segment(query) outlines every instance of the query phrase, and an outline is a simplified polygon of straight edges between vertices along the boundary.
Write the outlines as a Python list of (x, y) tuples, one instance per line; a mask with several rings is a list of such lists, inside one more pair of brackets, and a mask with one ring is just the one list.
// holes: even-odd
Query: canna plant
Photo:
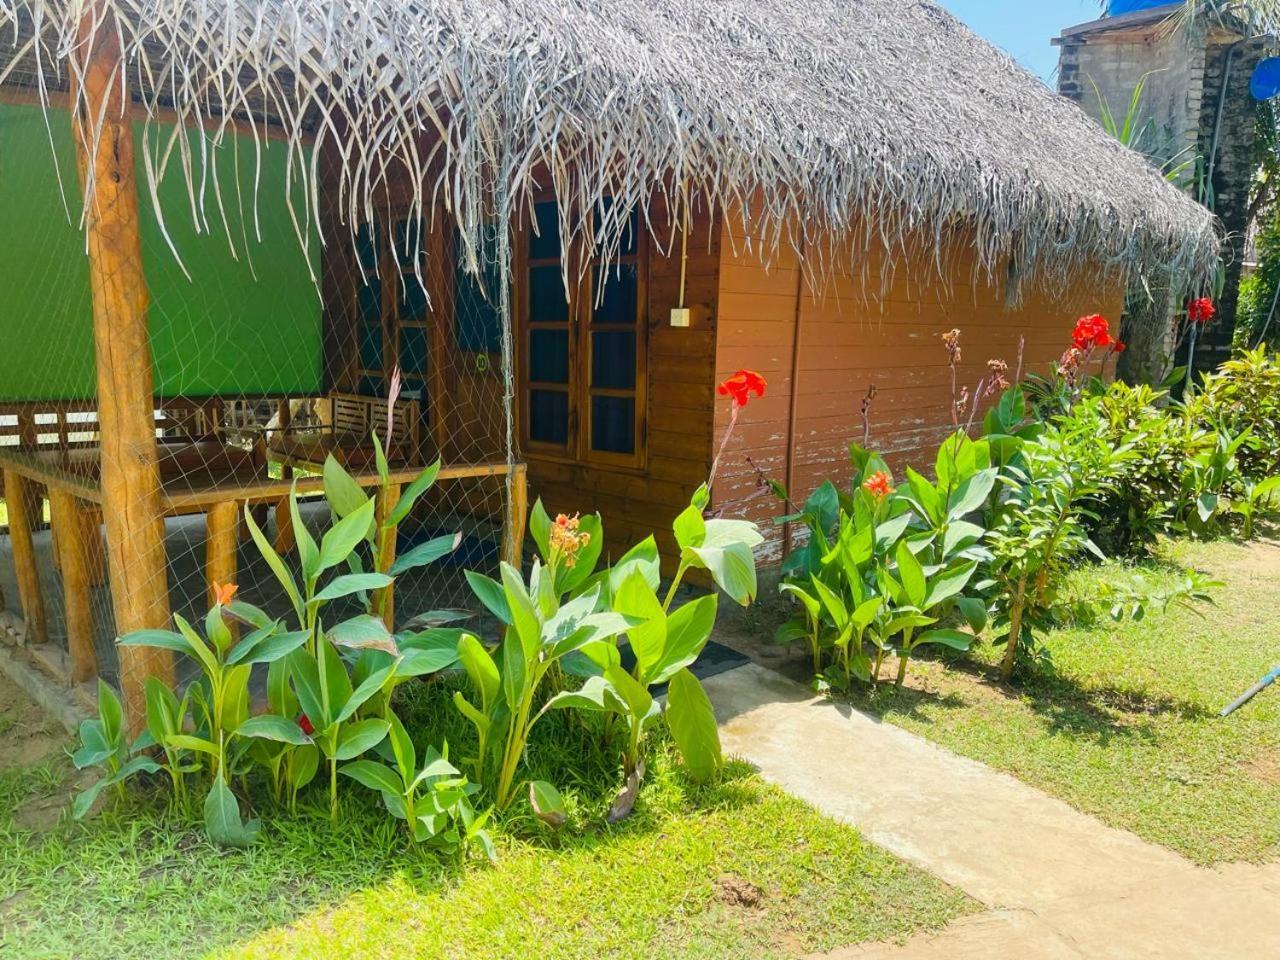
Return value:
[(82, 819), (104, 789), (115, 786), (120, 797), (124, 796), (124, 782), (132, 776), (141, 773), (153, 773), (161, 770), (160, 765), (144, 754), (130, 758), (124, 723), (123, 709), (118, 697), (109, 685), (98, 679), (98, 717), (83, 720), (79, 729), (80, 747), (71, 755), (73, 763), (78, 770), (100, 766), (104, 775), (75, 798), (73, 805), (73, 818)]
[(1231, 500), (1230, 510), (1241, 517), (1243, 521), (1242, 535), (1246, 540), (1254, 537), (1255, 519), (1260, 512), (1268, 512), (1274, 509), (1274, 501), (1280, 492), (1280, 475), (1257, 481), (1247, 478), (1241, 478), (1241, 495)]
[(405, 822), (409, 835), (415, 842), (427, 844), (447, 852), (464, 855), (472, 845), (479, 845), (489, 859), (496, 862), (496, 853), (492, 840), (484, 828), (491, 810), (477, 814), (470, 801), (477, 789), (448, 760), (447, 743), (442, 753), (428, 747), (421, 769), (412, 739), (398, 717), (388, 713), (388, 738), (394, 766), (372, 759), (359, 759), (340, 767), (340, 773), (381, 794), (385, 807), (392, 816)]

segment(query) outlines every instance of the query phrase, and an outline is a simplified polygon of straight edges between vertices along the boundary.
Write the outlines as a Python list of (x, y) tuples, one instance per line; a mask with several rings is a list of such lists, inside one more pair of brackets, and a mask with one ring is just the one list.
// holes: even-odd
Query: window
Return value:
[(607, 263), (594, 258), (583, 272), (570, 263), (569, 277), (583, 276), (570, 298), (564, 286), (565, 254), (559, 232), (559, 214), (554, 200), (535, 204), (536, 229), (526, 237), (522, 275), (524, 287), (520, 300), (523, 354), (521, 366), (524, 407), (524, 440), (528, 450), (580, 460), (636, 466), (641, 462), (645, 342), (645, 305), (642, 242), (637, 219), (633, 213), (617, 256)]

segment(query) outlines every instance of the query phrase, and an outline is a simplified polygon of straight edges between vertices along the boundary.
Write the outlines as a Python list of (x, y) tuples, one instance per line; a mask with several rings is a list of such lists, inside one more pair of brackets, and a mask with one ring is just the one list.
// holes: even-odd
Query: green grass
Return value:
[[(496, 829), (500, 863), (445, 864), (411, 845), (364, 791), (345, 781), (340, 824), (332, 828), (323, 810), (323, 783), (296, 819), (280, 815), (260, 796), (254, 813), (266, 820), (265, 837), (248, 851), (221, 851), (207, 844), (195, 823), (166, 811), (159, 792), (134, 794), (126, 806), (81, 825), (64, 822), (41, 836), (14, 828), (13, 814), (28, 794), (50, 789), (50, 775), (19, 769), (0, 772), (0, 957), (317, 957), (723, 958), (792, 956), (861, 941), (902, 938), (919, 929), (938, 927), (975, 907), (964, 896), (864, 842), (855, 830), (825, 818), (733, 763), (719, 785), (701, 789), (686, 780), (664, 744), (655, 744), (651, 771), (632, 819), (612, 828), (602, 818), (616, 784), (615, 750), (601, 746), (599, 731), (554, 713), (536, 730), (530, 756), (565, 789), (572, 817), (567, 830), (553, 836), (518, 804)], [(464, 735), (438, 688), (421, 687), (403, 705), (413, 727), (433, 738)]]
[[(1164, 577), (1183, 567), (1200, 568), (1226, 584), (1213, 592), (1217, 603), (1199, 614), (1180, 609), (1136, 623), (1117, 624), (1109, 619), (1052, 633), (1045, 645), (1052, 665), (1023, 673), (1012, 689), (994, 681), (999, 652), (984, 646), (948, 668), (935, 661), (913, 665), (912, 690), (868, 697), (858, 705), (953, 750), (1003, 770), (1117, 826), (1174, 849), (1196, 862), (1265, 861), (1280, 857), (1280, 689), (1272, 688), (1230, 719), (1218, 718), (1218, 711), (1280, 661), (1280, 547), (1182, 542), (1166, 546), (1152, 569)], [(1072, 588), (1084, 592), (1114, 571), (1099, 566), (1076, 573)]]

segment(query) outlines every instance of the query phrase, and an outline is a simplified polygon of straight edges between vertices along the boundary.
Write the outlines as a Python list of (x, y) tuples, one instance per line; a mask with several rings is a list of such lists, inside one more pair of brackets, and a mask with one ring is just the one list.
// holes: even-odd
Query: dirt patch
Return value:
[(22, 831), (40, 832), (52, 828), (68, 808), (72, 797), (91, 774), (76, 775), (64, 752), (69, 743), (65, 731), (36, 705), (22, 690), (6, 677), (0, 674), (0, 775), (20, 771), (25, 794), (10, 811), (13, 826)]
[(1248, 777), (1256, 781), (1270, 785), (1280, 785), (1280, 758), (1269, 752), (1260, 754), (1251, 760), (1241, 765), (1242, 772)]
[(726, 875), (717, 879), (715, 883), (717, 900), (725, 905), (748, 909), (758, 909), (763, 905), (764, 897), (763, 891), (751, 883), (732, 875)]

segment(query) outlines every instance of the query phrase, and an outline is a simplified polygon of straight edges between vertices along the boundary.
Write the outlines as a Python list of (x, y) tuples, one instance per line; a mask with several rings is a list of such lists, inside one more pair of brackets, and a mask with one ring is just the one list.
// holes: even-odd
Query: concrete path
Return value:
[(861, 713), (828, 702), (766, 668), (751, 663), (704, 682), (720, 721), (725, 750), (755, 763), (764, 777), (833, 816), (856, 825), (869, 840), (924, 868), (990, 907), (991, 911), (905, 945), (878, 944), (836, 952), (838, 958), (1030, 960), (1234, 960), (1280, 956), (1280, 864), (1208, 870), (1126, 832), (1112, 828), (1019, 781)]

